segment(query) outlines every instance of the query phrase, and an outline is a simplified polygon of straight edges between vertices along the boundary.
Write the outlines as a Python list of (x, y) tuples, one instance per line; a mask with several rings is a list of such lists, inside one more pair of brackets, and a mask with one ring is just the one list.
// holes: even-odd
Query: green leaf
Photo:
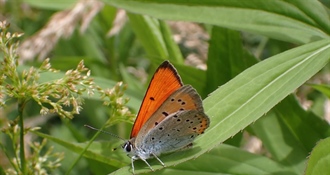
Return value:
[(271, 154), (273, 159), (281, 163), (285, 166), (291, 169), (298, 174), (302, 174), (305, 168), (306, 162), (306, 158), (311, 151), (317, 141), (329, 136), (330, 130), (328, 123), (310, 112), (305, 111), (299, 104), (292, 94), (290, 95), (273, 108), (274, 109), (251, 126), (254, 132), (262, 141), (265, 147)]
[[(274, 107), (274, 111), (283, 124), (288, 128), (294, 137), (295, 138), (289, 138), (296, 140), (300, 142), (298, 145), (302, 146), (304, 150), (308, 153), (312, 150), (318, 140), (325, 138), (330, 136), (330, 128), (328, 123), (324, 120), (317, 116), (313, 113), (302, 108), (302, 107), (294, 96), (290, 95)], [(290, 103), (290, 109), (288, 107)]]
[[(253, 66), (245, 71), (211, 94), (210, 97), (204, 100), (205, 112), (214, 120), (211, 125), (216, 123), (215, 127), (217, 131), (213, 131), (221, 134), (213, 133), (222, 141), (222, 136), (230, 137), (233, 130), (238, 131), (237, 128), (243, 129), (246, 125), (255, 120), (268, 111), (277, 103), (321, 69), (329, 60), (330, 44), (330, 40), (324, 40), (302, 46), (272, 57), (265, 60)], [(211, 128), (208, 133), (213, 132)], [(213, 138), (209, 140), (218, 140)], [(208, 137), (204, 136), (203, 140)]]
[(71, 7), (76, 3), (79, 1), (77, 0), (59, 0), (55, 1), (51, 0), (24, 0), (22, 1), (28, 4), (33, 7), (45, 9), (54, 10), (62, 10), (67, 9)]
[(330, 98), (330, 86), (325, 84), (310, 84), (310, 86), (319, 91), (325, 95), (328, 97), (326, 98)]
[(130, 24), (135, 32), (138, 39), (142, 44), (148, 56), (152, 61), (154, 63), (161, 63), (162, 61), (167, 59), (173, 62), (183, 63), (183, 59), (179, 51), (178, 47), (171, 38), (172, 38), (171, 34), (168, 28), (164, 22), (158, 20), (147, 16), (144, 16), (128, 13), (128, 16), (130, 20)]
[[(323, 40), (311, 43), (291, 50), (267, 59), (257, 64), (246, 70), (230, 81), (212, 93), (209, 97), (204, 100), (205, 113), (210, 117), (211, 123), (210, 128), (201, 136), (197, 138), (193, 150), (177, 152), (169, 155), (161, 156), (161, 160), (168, 166), (175, 165), (197, 157), (208, 151), (235, 134), (240, 131), (267, 112), (274, 106), (325, 66), (329, 62), (330, 48), (330, 40)], [(153, 159), (147, 162), (153, 165), (153, 169), (160, 169), (163, 167)], [(135, 165), (136, 173), (148, 172), (148, 169), (143, 169), (141, 164)], [(117, 174), (126, 174), (129, 169), (129, 165), (115, 172)]]
[(130, 20), (130, 24), (136, 35), (143, 46), (146, 52), (149, 57), (153, 57), (158, 56), (158, 58), (166, 58), (168, 57), (165, 44), (162, 39), (162, 37), (159, 29), (158, 22), (156, 19), (150, 17), (133, 14), (127, 13), (129, 14), (127, 14)]
[[(241, 37), (239, 32), (227, 29), (214, 26), (212, 29), (207, 62), (207, 68), (206, 72), (207, 76), (207, 80), (205, 88), (205, 92), (208, 94), (227, 82), (252, 65), (257, 63), (257, 59), (251, 55), (243, 48), (242, 43)], [(240, 134), (236, 134), (233, 138), (226, 140), (225, 143), (239, 146), (241, 142), (243, 135), (241, 132)]]
[(200, 175), (223, 174), (245, 174), (262, 175), (266, 174), (287, 175), (293, 175), (296, 174), (286, 168), (282, 165), (266, 157), (250, 153), (236, 147), (231, 146), (224, 144), (222, 144), (194, 160), (188, 161), (176, 166), (166, 168), (158, 172), (150, 173), (153, 174), (170, 174), (191, 175), (196, 174)]
[[(123, 161), (126, 156), (125, 154), (116, 152), (117, 153), (114, 153), (108, 150), (112, 150), (116, 147), (114, 145), (118, 146), (119, 144), (115, 142), (93, 142), (89, 149), (84, 153), (84, 157), (99, 161), (116, 167), (120, 167), (127, 164), (129, 159), (125, 159), (128, 161)], [(35, 131), (32, 132), (34, 133), (41, 137), (45, 138), (54, 142), (78, 154), (80, 154), (85, 148), (87, 143), (80, 143), (82, 144), (74, 143), (70, 142), (72, 141), (67, 141), (45, 134)], [(109, 151), (104, 151), (105, 149)]]
[(270, 112), (270, 113), (260, 119), (254, 124), (251, 126), (254, 132), (262, 141), (265, 147), (271, 154), (273, 159), (292, 169), (296, 174), (301, 174), (303, 170), (305, 163), (306, 157), (308, 154), (307, 150), (303, 148), (300, 142), (296, 139), (294, 135), (294, 131), (291, 131), (279, 118), (278, 119), (274, 113)]
[[(329, 13), (327, 12), (327, 8), (320, 2), (322, 1), (315, 0), (307, 1), (303, 2), (299, 0), (291, 0), (287, 2), (295, 6), (300, 10), (307, 15), (313, 20), (316, 25), (315, 26), (319, 25), (319, 26), (329, 33), (330, 29), (329, 20)], [(299, 16), (296, 17), (299, 18)]]
[(308, 175), (327, 175), (330, 171), (330, 165), (329, 167), (330, 161), (330, 138), (326, 138), (318, 143), (316, 147), (313, 150), (310, 156), (305, 174)]
[(174, 62), (183, 64), (184, 60), (182, 56), (181, 52), (177, 44), (174, 42), (172, 34), (170, 29), (166, 22), (159, 20), (160, 29), (162, 33), (163, 39), (166, 45), (167, 50), (169, 55), (169, 59)]
[[(130, 89), (134, 89), (136, 92), (140, 92), (145, 91), (144, 86), (142, 86), (140, 82), (129, 73), (128, 72), (126, 67), (122, 64), (119, 65), (119, 70), (123, 79), (123, 81), (129, 83), (129, 87)], [(141, 94), (141, 99), (143, 99), (143, 97)]]
[[(276, 1), (250, 0), (249, 2), (224, 0), (225, 1), (203, 0), (205, 1), (193, 0), (134, 0), (104, 0), (107, 4), (132, 12), (152, 16), (161, 19), (190, 21), (215, 25), (236, 30), (241, 30), (266, 36), (276, 39), (296, 43), (308, 43), (312, 41), (329, 38), (330, 19), (323, 5), (318, 2), (311, 2), (296, 1), (296, 4), (291, 4), (290, 1)], [(319, 11), (313, 14), (307, 13), (295, 6), (304, 3), (313, 5), (313, 11)], [(323, 15), (325, 17), (319, 18)]]
[(218, 27), (213, 27), (212, 32), (208, 54), (207, 76), (206, 89), (208, 93), (213, 91), (219, 86), (224, 84), (249, 67), (257, 63), (257, 60), (243, 49), (241, 40), (239, 32), (234, 31)]
[(205, 88), (206, 84), (206, 72), (203, 70), (198, 69), (193, 67), (184, 65), (182, 64), (178, 64), (174, 63), (174, 64), (180, 75), (184, 84), (189, 84), (193, 86), (200, 94), (202, 96), (207, 96), (202, 94)]

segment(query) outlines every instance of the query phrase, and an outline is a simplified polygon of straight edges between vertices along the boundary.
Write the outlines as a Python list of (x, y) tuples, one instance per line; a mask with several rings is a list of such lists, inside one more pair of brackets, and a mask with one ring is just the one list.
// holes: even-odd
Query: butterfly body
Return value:
[[(157, 70), (150, 84), (133, 127), (130, 140), (123, 145), (123, 148), (131, 158), (133, 172), (134, 174), (134, 166), (133, 161), (139, 159), (143, 160), (153, 171), (152, 166), (145, 160), (154, 157), (164, 166), (164, 163), (157, 157), (162, 154), (177, 151), (190, 145), (196, 137), (204, 132), (209, 127), (209, 119), (203, 110), (202, 101), (196, 90), (189, 85), (182, 85), (182, 82), (175, 69), (169, 62), (165, 61)], [(158, 88), (154, 92), (150, 92), (150, 88)], [(164, 80), (166, 82), (160, 82), (160, 80)], [(162, 89), (162, 85), (167, 85)]]

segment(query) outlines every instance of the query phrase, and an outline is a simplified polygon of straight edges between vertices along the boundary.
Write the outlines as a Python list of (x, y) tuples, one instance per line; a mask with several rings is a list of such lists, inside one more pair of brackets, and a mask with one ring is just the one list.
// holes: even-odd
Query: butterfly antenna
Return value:
[(124, 141), (125, 143), (127, 140), (122, 138), (117, 135), (113, 134), (113, 133), (98, 129), (93, 127), (89, 125), (84, 125), (84, 126), (89, 128), (93, 130), (99, 131), (103, 133), (108, 134), (114, 137)]

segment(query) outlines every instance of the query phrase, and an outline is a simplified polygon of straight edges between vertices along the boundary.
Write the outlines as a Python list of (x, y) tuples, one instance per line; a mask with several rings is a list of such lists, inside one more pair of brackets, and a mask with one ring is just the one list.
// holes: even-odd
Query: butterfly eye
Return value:
[(130, 142), (126, 142), (122, 147), (126, 152), (131, 152), (132, 148), (132, 144)]

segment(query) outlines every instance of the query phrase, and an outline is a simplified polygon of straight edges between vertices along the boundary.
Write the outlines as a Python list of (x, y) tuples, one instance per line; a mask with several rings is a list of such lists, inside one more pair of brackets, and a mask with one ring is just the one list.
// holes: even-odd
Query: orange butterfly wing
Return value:
[(142, 126), (172, 93), (181, 87), (182, 87), (182, 81), (173, 65), (167, 61), (164, 61), (158, 68), (154, 74), (152, 78), (142, 103), (136, 119), (132, 128), (130, 138), (136, 137)]

